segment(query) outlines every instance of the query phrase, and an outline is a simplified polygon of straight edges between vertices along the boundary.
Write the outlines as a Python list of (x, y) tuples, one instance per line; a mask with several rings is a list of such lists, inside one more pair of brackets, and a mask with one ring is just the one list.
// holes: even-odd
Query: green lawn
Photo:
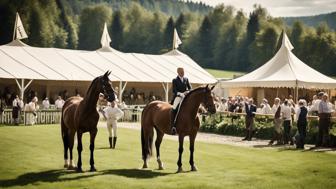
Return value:
[[(46, 188), (51, 189), (60, 188), (130, 188), (134, 189), (143, 188), (223, 188), (321, 188), (336, 188), (336, 152), (318, 152), (277, 149), (248, 148), (197, 142), (196, 147), (195, 158), (199, 171), (175, 174), (177, 157), (177, 141), (163, 140), (161, 156), (166, 169), (158, 172), (155, 159), (151, 159), (148, 170), (137, 169), (142, 166), (140, 147), (140, 131), (128, 129), (118, 129), (119, 137), (116, 151), (107, 149), (108, 142), (106, 128), (100, 128), (97, 136), (95, 157), (97, 172), (93, 173), (88, 172), (82, 173), (77, 173), (63, 169), (63, 152), (59, 125), (54, 125), (42, 126), (14, 127), (4, 126), (0, 127), (0, 188)], [(83, 138), (84, 143), (83, 168), (86, 172), (89, 168), (89, 135), (85, 134)], [(186, 143), (183, 162), (185, 171), (190, 169), (188, 162), (189, 158), (188, 146)], [(76, 158), (77, 152), (73, 151)]]
[(229, 71), (221, 70), (210, 69), (206, 69), (207, 73), (208, 72), (216, 78), (233, 78), (235, 74), (236, 75), (243, 75), (247, 73), (242, 72)]

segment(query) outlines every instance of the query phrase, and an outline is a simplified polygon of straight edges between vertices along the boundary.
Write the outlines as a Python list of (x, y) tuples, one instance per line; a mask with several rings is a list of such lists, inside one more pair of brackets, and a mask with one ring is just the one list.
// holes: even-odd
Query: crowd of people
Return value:
[[(253, 104), (253, 99), (251, 98), (238, 96), (233, 98), (233, 97), (219, 99), (217, 96), (215, 99), (215, 104), (218, 112), (226, 112), (245, 113), (246, 137), (242, 140), (251, 140), (254, 123), (254, 118), (256, 114), (269, 115), (274, 115), (274, 135), (269, 143), (271, 146), (274, 142), (278, 142), (275, 144), (292, 144), (296, 143), (297, 148), (304, 148), (304, 143), (307, 131), (307, 115), (318, 116), (319, 120), (318, 129), (318, 137), (316, 143), (316, 147), (324, 147), (328, 146), (329, 134), (329, 130), (331, 126), (330, 118), (335, 111), (335, 104), (330, 102), (328, 94), (320, 91), (308, 104), (305, 99), (300, 99), (297, 104), (296, 104), (291, 95), (286, 99), (280, 100), (280, 98), (275, 98), (272, 108), (267, 99), (263, 99), (259, 107)], [(297, 124), (298, 132), (294, 137), (290, 135), (294, 120)]]

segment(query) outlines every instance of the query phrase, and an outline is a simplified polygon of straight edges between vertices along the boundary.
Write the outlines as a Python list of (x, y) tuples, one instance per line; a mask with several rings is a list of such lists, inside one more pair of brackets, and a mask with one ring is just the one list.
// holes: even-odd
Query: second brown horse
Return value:
[[(194, 89), (187, 94), (182, 103), (176, 122), (177, 131), (179, 142), (179, 156), (177, 164), (178, 168), (177, 172), (183, 172), (182, 165), (183, 142), (185, 136), (189, 136), (190, 142), (190, 159), (191, 171), (198, 171), (194, 163), (193, 155), (194, 151), (194, 144), (197, 133), (200, 126), (200, 122), (197, 115), (200, 104), (203, 104), (206, 109), (211, 113), (215, 113), (216, 111), (211, 92), (214, 87), (210, 88), (207, 86)], [(147, 159), (151, 156), (154, 131), (154, 127), (158, 136), (155, 141), (157, 160), (159, 169), (163, 169), (163, 164), (160, 158), (160, 147), (164, 134), (171, 134), (170, 117), (172, 107), (169, 103), (160, 101), (153, 101), (145, 107), (142, 114), (141, 127), (142, 158), (144, 162), (143, 169), (148, 167)]]

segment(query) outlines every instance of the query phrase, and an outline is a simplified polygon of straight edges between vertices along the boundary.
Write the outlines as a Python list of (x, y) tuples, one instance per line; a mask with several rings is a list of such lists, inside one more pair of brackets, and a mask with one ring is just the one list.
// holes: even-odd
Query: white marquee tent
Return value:
[(298, 88), (313, 89), (336, 89), (336, 80), (326, 76), (313, 69), (297, 58), (291, 51), (293, 48), (285, 32), (283, 32), (282, 46), (272, 59), (271, 59), (262, 66), (257, 69), (256, 70), (236, 79), (221, 82), (220, 86), (224, 88), (247, 87), (279, 88), (281, 87), (288, 88), (296, 88), (297, 91)]
[[(108, 70), (112, 71), (110, 77), (111, 81), (120, 81), (120, 97), (128, 81), (129, 82), (161, 83), (166, 93), (166, 101), (168, 97), (169, 84), (176, 75), (176, 71), (177, 67), (184, 67), (186, 75), (193, 84), (212, 84), (218, 82), (215, 78), (207, 72), (188, 56), (175, 49), (166, 54), (160, 55), (154, 55), (135, 53), (124, 53), (111, 48), (107, 42), (102, 40), (102, 48), (95, 51), (89, 51), (73, 50), (53, 48), (42, 48), (29, 46), (17, 39), (8, 44), (0, 46), (0, 78), (15, 79), (22, 96), (26, 87), (34, 80), (71, 81), (91, 81), (96, 77), (103, 74)], [(104, 31), (102, 38), (109, 38), (108, 33)], [(29, 80), (27, 85), (24, 80)]]

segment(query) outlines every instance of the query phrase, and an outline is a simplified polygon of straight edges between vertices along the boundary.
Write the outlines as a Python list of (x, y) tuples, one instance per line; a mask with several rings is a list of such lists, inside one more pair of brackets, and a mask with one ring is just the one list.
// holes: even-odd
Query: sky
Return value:
[(196, 2), (201, 1), (209, 5), (214, 6), (224, 2), (224, 5), (231, 5), (238, 9), (243, 9), (247, 13), (251, 12), (254, 4), (261, 4), (261, 6), (267, 8), (267, 9), (271, 16), (277, 17), (300, 16), (307, 16), (333, 12), (336, 11), (336, 0), (190, 0)]

